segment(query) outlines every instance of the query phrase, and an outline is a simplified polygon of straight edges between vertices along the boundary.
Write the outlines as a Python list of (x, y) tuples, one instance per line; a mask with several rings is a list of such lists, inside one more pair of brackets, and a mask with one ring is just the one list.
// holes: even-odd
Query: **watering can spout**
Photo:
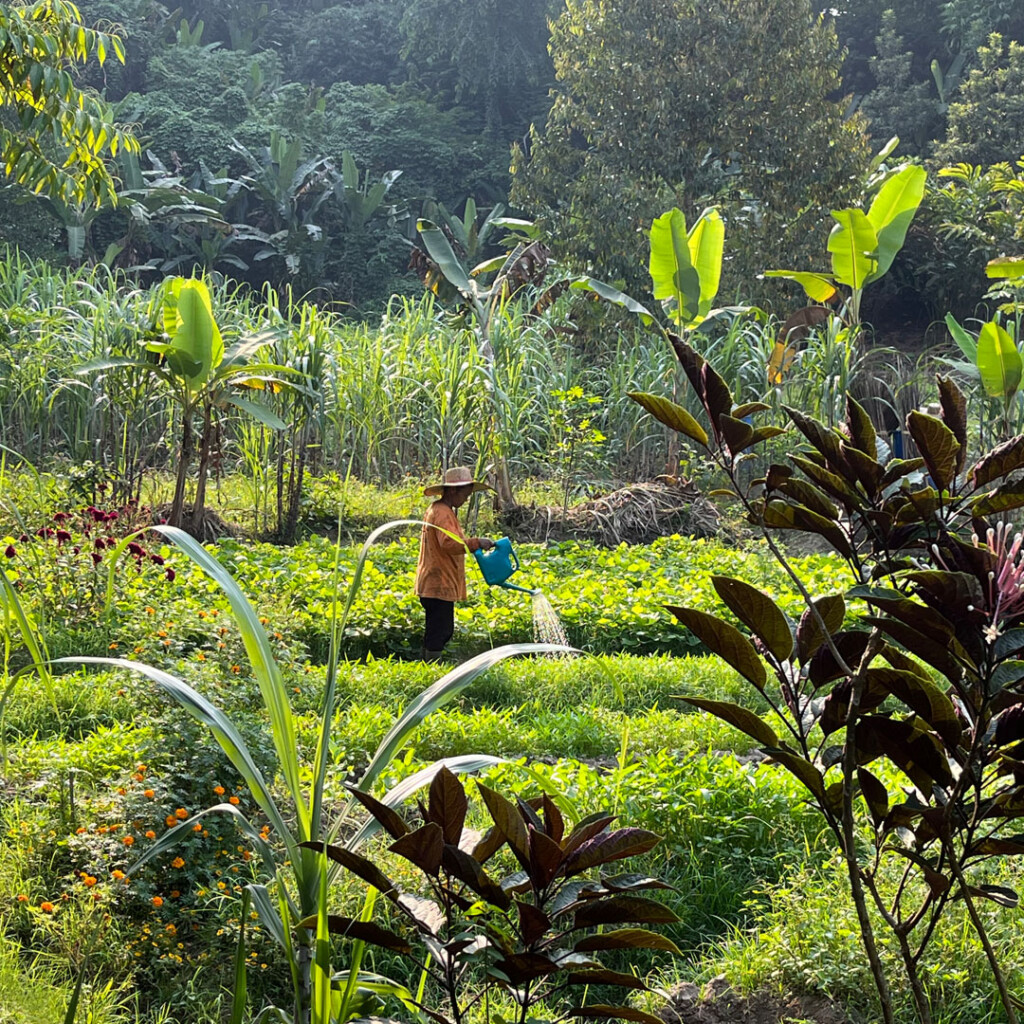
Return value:
[(506, 581), (499, 584), (498, 585), (505, 589), (518, 591), (534, 596), (542, 592), (538, 589), (532, 589), (525, 587), (516, 585)]
[(474, 554), (485, 580), (488, 584), (533, 595), (537, 591), (506, 582), (519, 568), (519, 563), (508, 537), (498, 539), (489, 551), (477, 550)]

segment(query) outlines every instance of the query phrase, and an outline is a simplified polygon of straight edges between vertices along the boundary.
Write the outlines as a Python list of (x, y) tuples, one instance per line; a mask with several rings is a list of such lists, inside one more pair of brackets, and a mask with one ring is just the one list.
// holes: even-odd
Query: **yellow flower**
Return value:
[(182, 820), (186, 819), (188, 817), (188, 813), (186, 809), (182, 808), (178, 808), (175, 812), (175, 817)]
[(151, 830), (147, 830), (145, 833), (146, 838), (151, 839), (155, 839), (156, 835), (155, 831)]
[(177, 820), (174, 815), (169, 815), (165, 820), (165, 824), (169, 827), (171, 827), (177, 824)]
[(157, 908), (162, 907), (164, 900), (159, 896), (154, 896), (151, 901), (152, 905)]
[(184, 866), (185, 862), (182, 857), (178, 856), (172, 862), (172, 867), (178, 869), (182, 868)]

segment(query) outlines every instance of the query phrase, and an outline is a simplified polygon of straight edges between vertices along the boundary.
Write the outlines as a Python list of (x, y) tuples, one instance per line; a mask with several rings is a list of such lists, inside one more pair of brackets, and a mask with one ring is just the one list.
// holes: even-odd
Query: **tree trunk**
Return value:
[(289, 483), (289, 489), (287, 515), (282, 531), (281, 539), (288, 544), (294, 543), (297, 531), (297, 527), (308, 448), (307, 440), (304, 430), (298, 440), (298, 455), (297, 464), (293, 469)]
[(175, 489), (168, 521), (169, 525), (180, 528), (184, 504), (188, 471), (191, 459), (193, 443), (191, 428), (191, 417), (189, 411), (182, 411), (182, 440), (178, 460)]
[(192, 532), (198, 539), (202, 539), (202, 524), (205, 508), (206, 488), (213, 445), (213, 426), (212, 405), (208, 404), (204, 411), (203, 424), (200, 445), (200, 459), (198, 473), (196, 494), (191, 516)]

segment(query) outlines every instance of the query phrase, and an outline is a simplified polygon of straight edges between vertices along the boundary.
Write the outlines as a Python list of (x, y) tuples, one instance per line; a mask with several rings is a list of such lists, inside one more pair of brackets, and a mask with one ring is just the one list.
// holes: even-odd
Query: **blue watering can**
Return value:
[(479, 549), (474, 554), (486, 582), (490, 585), (523, 592), (533, 595), (536, 591), (507, 582), (509, 577), (520, 568), (519, 563), (508, 537), (503, 537), (496, 541), (493, 548), (487, 551)]

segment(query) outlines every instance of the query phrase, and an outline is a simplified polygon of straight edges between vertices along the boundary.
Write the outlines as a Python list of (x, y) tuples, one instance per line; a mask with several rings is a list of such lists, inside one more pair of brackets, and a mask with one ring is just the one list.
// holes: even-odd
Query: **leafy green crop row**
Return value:
[[(589, 544), (568, 542), (552, 546), (522, 545), (518, 551), (523, 567), (515, 581), (544, 590), (560, 617), (572, 644), (591, 653), (696, 653), (699, 641), (664, 610), (665, 603), (715, 610), (720, 606), (709, 579), (716, 572), (741, 572), (797, 617), (801, 603), (784, 574), (758, 546), (746, 553), (712, 541), (673, 536), (644, 547), (599, 548)], [(334, 597), (334, 545), (316, 537), (292, 548), (226, 541), (212, 549), (259, 606), (281, 638), (300, 641), (316, 664), (326, 659)], [(418, 650), (423, 614), (412, 592), (418, 541), (412, 536), (374, 550), (348, 625), (344, 652), (350, 658)], [(218, 606), (219, 598), (199, 570), (180, 565), (176, 584), (169, 587), (161, 579), (141, 578), (122, 593), (117, 617), (123, 627), (112, 640), (137, 645), (139, 607), (155, 608), (155, 620), (172, 620), (178, 625), (177, 640), (194, 635), (194, 641), (181, 644), (181, 654), (200, 646), (209, 626), (196, 616)], [(465, 652), (532, 638), (532, 605), (527, 595), (486, 586), (470, 561), (469, 601), (457, 607), (457, 642)], [(797, 568), (815, 594), (833, 590), (833, 561), (816, 556), (797, 560)], [(345, 548), (340, 555), (342, 590), (354, 569), (357, 549)]]

